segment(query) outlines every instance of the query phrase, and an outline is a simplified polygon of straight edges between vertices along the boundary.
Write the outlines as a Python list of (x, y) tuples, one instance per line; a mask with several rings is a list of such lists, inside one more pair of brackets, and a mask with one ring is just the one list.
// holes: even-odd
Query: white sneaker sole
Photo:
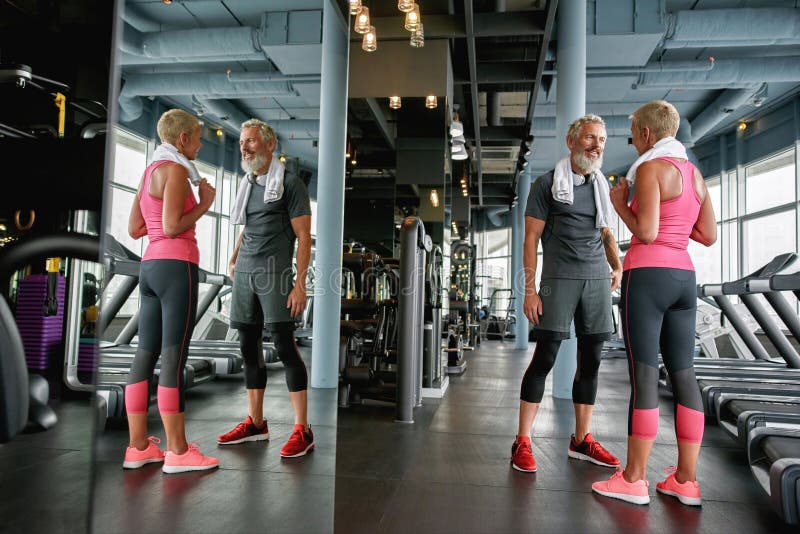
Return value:
[(153, 458), (145, 460), (125, 462), (124, 461), (122, 465), (124, 469), (134, 469), (142, 467), (150, 463), (159, 463), (165, 460), (162, 458)]
[(312, 451), (313, 451), (314, 447), (314, 444), (312, 443), (304, 450), (296, 454), (292, 455), (287, 455), (281, 454), (280, 456), (283, 458), (294, 458), (303, 456), (307, 454)]
[(701, 506), (703, 500), (700, 498), (689, 497), (672, 491), (666, 490), (661, 489), (657, 487), (657, 491), (660, 493), (677, 498), (679, 501), (685, 505), (694, 506)]
[(219, 467), (219, 464), (212, 464), (214, 465), (198, 466), (169, 466), (165, 465), (162, 467), (162, 471), (168, 474), (172, 474), (195, 471), (200, 471), (214, 469)]
[(614, 468), (619, 467), (619, 464), (610, 464), (602, 462), (591, 457), (578, 452), (574, 451), (568, 449), (568, 456), (571, 458), (588, 461), (597, 465)]
[(218, 440), (217, 443), (220, 445), (230, 445), (254, 441), (261, 441), (269, 439), (269, 433), (265, 434), (260, 434), (239, 439), (239, 440), (223, 442)]
[(649, 495), (645, 496), (640, 496), (625, 494), (602, 491), (592, 487), (593, 491), (601, 495), (606, 497), (613, 498), (625, 501), (631, 503), (641, 505), (649, 504), (650, 500)]
[(530, 473), (534, 473), (538, 470), (535, 468), (531, 470), (525, 469), (519, 467), (515, 464), (514, 464), (512, 460), (511, 464), (513, 469), (514, 469), (520, 472)]

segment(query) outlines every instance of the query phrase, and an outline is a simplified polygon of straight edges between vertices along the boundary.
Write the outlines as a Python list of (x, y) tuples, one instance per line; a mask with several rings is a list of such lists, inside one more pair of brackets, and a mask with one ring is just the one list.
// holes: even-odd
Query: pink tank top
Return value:
[[(170, 238), (164, 234), (162, 221), (163, 207), (163, 200), (152, 196), (149, 192), (149, 184), (151, 176), (157, 167), (164, 163), (168, 163), (167, 159), (154, 162), (145, 170), (141, 193), (139, 197), (139, 204), (147, 229), (149, 242), (141, 261), (159, 259), (170, 259), (187, 261), (199, 265), (199, 251), (195, 235), (195, 226), (193, 225), (188, 229), (174, 238)], [(183, 213), (186, 213), (198, 204), (193, 194), (189, 191), (184, 202)]]
[[(687, 249), (689, 238), (698, 216), (701, 204), (694, 187), (694, 165), (688, 161), (682, 162), (673, 158), (660, 158), (674, 165), (679, 171), (682, 177), (682, 191), (680, 195), (672, 199), (660, 202), (659, 229), (656, 239), (649, 244), (644, 244), (634, 236), (624, 259), (623, 270), (646, 267), (661, 267), (688, 270), (695, 270)], [(634, 213), (638, 213), (638, 203), (635, 196), (630, 208)]]

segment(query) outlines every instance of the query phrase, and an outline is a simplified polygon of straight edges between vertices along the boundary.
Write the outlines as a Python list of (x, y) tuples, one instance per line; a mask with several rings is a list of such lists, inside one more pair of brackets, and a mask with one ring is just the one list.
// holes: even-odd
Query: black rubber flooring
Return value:
[[(772, 511), (767, 498), (752, 478), (744, 452), (714, 424), (707, 425), (698, 471), (704, 503), (700, 509), (683, 506), (674, 499), (656, 494), (655, 483), (665, 478), (661, 470), (677, 462), (671, 396), (662, 393), (659, 434), (649, 463), (650, 506), (638, 506), (601, 497), (591, 493), (591, 483), (608, 477), (614, 470), (567, 458), (568, 436), (575, 430), (572, 401), (552, 398), (549, 384), (534, 427), (533, 447), (539, 470), (534, 474), (519, 473), (510, 467), (510, 450), (517, 428), (520, 381), (530, 357), (530, 351), (517, 351), (510, 342), (484, 342), (479, 351), (467, 353), (468, 367), (463, 376), (451, 378), (449, 389), (443, 400), (428, 399), (415, 412), (415, 425), (393, 424), (393, 408), (358, 406), (340, 410), (338, 420), (336, 474), (335, 531), (340, 533), (373, 532), (644, 532), (792, 532)], [(626, 450), (628, 383), (625, 359), (607, 359), (602, 362), (598, 396), (591, 431), (610, 451), (623, 458)]]
[[(309, 421), (315, 436), (315, 451), (304, 457), (282, 460), (278, 453), (293, 429), (293, 413), (285, 382), (283, 367), (270, 365), (264, 408), (270, 429), (270, 440), (224, 446), (216, 445), (216, 437), (231, 429), (247, 416), (247, 400), (242, 376), (219, 378), (186, 391), (186, 423), (187, 439), (198, 442), (203, 453), (220, 458), (219, 470), (173, 475), (163, 475), (157, 463), (135, 470), (122, 470), (121, 463), (128, 440), (127, 426), (110, 425), (98, 435), (95, 448), (95, 480), (91, 530), (100, 533), (152, 533), (329, 532), (333, 522), (336, 428), (336, 390), (309, 388)], [(165, 439), (156, 407), (151, 405), (149, 421), (151, 433)], [(301, 348), (304, 357), (310, 361), (310, 348)]]
[[(637, 506), (596, 496), (590, 491), (591, 482), (608, 477), (612, 470), (567, 458), (566, 447), (574, 423), (571, 401), (553, 399), (548, 390), (534, 428), (534, 451), (540, 468), (536, 474), (521, 473), (509, 468), (510, 448), (517, 426), (519, 382), (530, 357), (529, 351), (515, 351), (511, 343), (485, 342), (479, 351), (468, 353), (468, 369), (463, 376), (453, 377), (444, 400), (425, 400), (412, 425), (394, 424), (394, 407), (358, 406), (337, 410), (335, 390), (310, 390), (310, 419), (318, 449), (308, 457), (281, 461), (278, 452), (292, 428), (292, 413), (281, 368), (270, 370), (265, 408), (272, 436), (271, 441), (217, 448), (215, 438), (245, 417), (246, 399), (241, 377), (217, 380), (187, 391), (187, 431), (189, 439), (199, 442), (203, 451), (221, 458), (219, 471), (165, 476), (157, 464), (125, 472), (120, 465), (128, 437), (125, 426), (112, 424), (97, 434), (92, 462), (92, 410), (87, 400), (63, 401), (56, 407), (60, 423), (49, 431), (22, 435), (0, 447), (0, 532), (196, 533), (281, 532), (325, 533), (393, 532), (448, 533), (541, 532), (795, 532), (778, 519), (748, 469), (744, 451), (713, 424), (707, 425), (698, 471), (704, 503), (701, 509), (686, 507), (655, 492), (655, 483), (664, 477), (660, 470), (676, 462), (671, 397), (662, 391), (660, 431), (650, 462), (651, 505)], [(602, 363), (598, 399), (591, 431), (614, 453), (624, 457), (628, 390), (626, 362), (610, 358)], [(151, 412), (152, 433), (164, 438), (154, 406)]]

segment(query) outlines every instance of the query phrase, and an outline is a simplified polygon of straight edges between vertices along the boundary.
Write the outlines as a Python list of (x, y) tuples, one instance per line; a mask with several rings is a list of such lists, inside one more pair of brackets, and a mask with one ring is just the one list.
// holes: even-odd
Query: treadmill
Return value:
[[(111, 234), (106, 234), (105, 260), (107, 265), (107, 271), (112, 275), (124, 275), (134, 280), (124, 282), (112, 298), (101, 307), (100, 332), (104, 331), (105, 327), (118, 312), (130, 296), (138, 283), (140, 257), (119, 243)], [(190, 341), (189, 360), (213, 360), (215, 364), (215, 375), (232, 375), (242, 371), (243, 363), (238, 344), (226, 341), (198, 340)], [(138, 310), (112, 343), (104, 342), (98, 343), (102, 358), (127, 356), (132, 358), (136, 348), (134, 338), (138, 330)], [(203, 316), (225, 285), (231, 285), (228, 276), (214, 274), (199, 268), (199, 282), (210, 286), (200, 299), (197, 311), (197, 322)]]
[(754, 477), (770, 499), (772, 507), (784, 522), (794, 525), (800, 524), (800, 430), (792, 428), (761, 427), (753, 430), (747, 448), (749, 464)]

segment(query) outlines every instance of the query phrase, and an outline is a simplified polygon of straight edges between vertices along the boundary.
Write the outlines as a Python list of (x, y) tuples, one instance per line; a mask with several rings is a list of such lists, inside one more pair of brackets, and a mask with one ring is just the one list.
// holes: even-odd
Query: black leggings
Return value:
[[(596, 399), (598, 370), (600, 364), (603, 341), (591, 336), (578, 336), (577, 367), (573, 383), (572, 397), (574, 403), (593, 405)], [(537, 342), (531, 362), (525, 373), (522, 383), (520, 396), (521, 400), (532, 403), (540, 403), (543, 397), (546, 378), (553, 366), (562, 340), (552, 340), (544, 339)]]
[(173, 414), (183, 412), (185, 391), (183, 372), (188, 355), (189, 342), (194, 329), (198, 296), (198, 268), (196, 264), (179, 260), (147, 260), (141, 262), (139, 283), (140, 295), (138, 345), (128, 378), (125, 397), (127, 412), (133, 414), (147, 413), (149, 406), (149, 385), (157, 360), (161, 356), (158, 393), (158, 407), (161, 414)]
[(671, 383), (673, 394), (676, 436), (681, 441), (701, 443), (704, 427), (704, 417), (701, 397), (693, 366), (696, 313), (696, 284), (694, 271), (678, 269), (648, 267), (628, 270), (623, 275), (620, 305), (621, 323), (626, 342), (630, 380), (632, 385), (629, 406), (628, 435), (639, 439), (654, 440), (658, 429), (658, 360), (659, 348)]
[[(271, 323), (273, 341), (277, 353), (285, 368), (286, 382), (289, 391), (294, 392), (306, 390), (308, 381), (307, 371), (304, 363), (301, 358), (295, 342), (292, 322)], [(247, 389), (265, 389), (267, 381), (266, 369), (263, 354), (263, 335), (261, 325), (253, 325), (247, 328), (239, 328), (240, 347), (244, 360), (245, 385)]]

